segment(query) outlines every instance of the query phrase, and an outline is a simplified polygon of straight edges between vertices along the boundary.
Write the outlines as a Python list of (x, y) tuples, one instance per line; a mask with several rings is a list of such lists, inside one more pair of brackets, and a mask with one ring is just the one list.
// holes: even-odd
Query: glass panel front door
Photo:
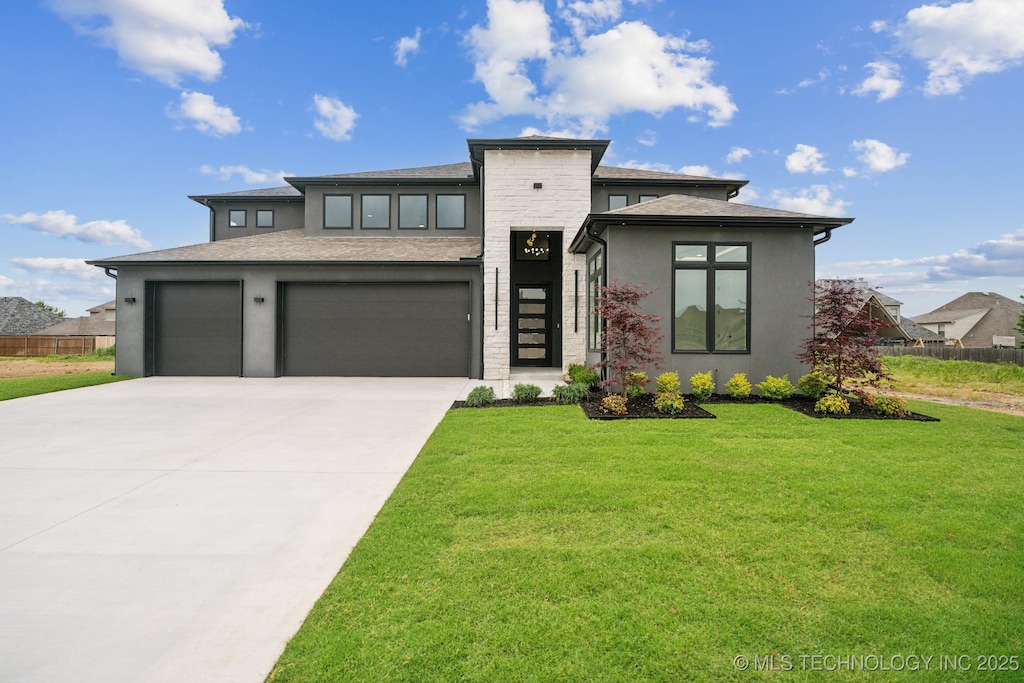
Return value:
[(546, 367), (551, 365), (551, 314), (550, 287), (546, 285), (519, 285), (514, 288), (513, 366), (539, 366)]

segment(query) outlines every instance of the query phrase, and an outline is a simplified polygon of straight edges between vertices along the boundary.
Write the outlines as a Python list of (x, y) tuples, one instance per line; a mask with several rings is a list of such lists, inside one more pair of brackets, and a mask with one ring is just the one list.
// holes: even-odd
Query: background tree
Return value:
[(40, 300), (33, 303), (37, 306), (41, 308), (62, 318), (66, 317), (66, 312), (63, 310), (51, 305), (47, 304), (44, 301)]
[(877, 330), (887, 325), (881, 319), (872, 315), (866, 292), (851, 281), (827, 280), (823, 284), (813, 283), (814, 295), (811, 300), (814, 306), (814, 313), (811, 325), (812, 336), (805, 340), (797, 357), (830, 379), (836, 390), (841, 392), (849, 380), (860, 380), (871, 386), (876, 386), (882, 381), (888, 381), (892, 378), (885, 370), (880, 356), (875, 348), (878, 344)]
[(641, 304), (642, 300), (650, 294), (629, 283), (621, 284), (615, 279), (611, 284), (600, 288), (596, 311), (604, 321), (604, 328), (601, 333), (604, 357), (596, 366), (608, 370), (608, 379), (602, 382), (603, 386), (615, 385), (621, 388), (624, 396), (626, 389), (626, 374), (636, 371), (655, 371), (664, 361), (659, 350), (663, 335), (657, 325), (661, 320), (660, 316), (644, 313)]
[[(1024, 335), (1024, 309), (1022, 312), (1018, 320), (1015, 330)], [(1024, 341), (1022, 341), (1020, 345), (1021, 348), (1024, 348)], [(1019, 297), (1024, 301), (1024, 294)]]

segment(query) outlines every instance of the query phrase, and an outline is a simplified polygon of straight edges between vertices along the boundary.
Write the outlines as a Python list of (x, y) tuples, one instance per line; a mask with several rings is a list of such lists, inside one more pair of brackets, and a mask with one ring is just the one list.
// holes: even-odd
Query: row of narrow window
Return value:
[[(379, 195), (366, 194), (360, 196), (360, 228), (365, 229), (391, 229), (392, 196), (387, 194)], [(465, 195), (451, 195), (439, 194), (435, 197), (435, 228), (440, 229), (465, 229)], [(403, 229), (428, 229), (428, 195), (398, 195), (398, 228)], [(328, 195), (324, 196), (324, 214), (323, 228), (328, 229), (353, 229), (353, 195)]]

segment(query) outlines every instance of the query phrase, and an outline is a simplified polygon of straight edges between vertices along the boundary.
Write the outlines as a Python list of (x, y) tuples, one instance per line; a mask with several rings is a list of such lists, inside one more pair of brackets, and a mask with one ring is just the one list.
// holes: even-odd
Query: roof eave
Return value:
[(537, 139), (525, 138), (505, 138), (501, 139), (466, 139), (475, 178), (479, 175), (479, 167), (483, 164), (485, 151), (489, 149), (496, 150), (553, 150), (557, 149), (576, 150), (589, 150), (591, 154), (591, 173), (595, 173), (612, 140), (598, 139), (594, 140), (584, 139), (558, 138)]
[(266, 266), (270, 265), (305, 266), (325, 265), (366, 266), (422, 266), (426, 265), (435, 266), (479, 265), (483, 260), (477, 257), (460, 257), (456, 260), (426, 261), (337, 260), (219, 260), (128, 260), (108, 259), (93, 261), (86, 261), (87, 265), (105, 268), (113, 268), (139, 266), (188, 266), (192, 267), (203, 266)]

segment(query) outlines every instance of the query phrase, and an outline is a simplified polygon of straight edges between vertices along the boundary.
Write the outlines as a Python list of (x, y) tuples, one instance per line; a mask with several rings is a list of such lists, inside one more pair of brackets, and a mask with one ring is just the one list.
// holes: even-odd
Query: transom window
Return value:
[(228, 223), (229, 221), (229, 227), (246, 227), (246, 210), (229, 210)]
[(436, 227), (439, 229), (463, 229), (466, 227), (465, 218), (465, 195), (442, 195), (440, 194), (436, 196)]
[(324, 229), (350, 229), (353, 227), (352, 222), (352, 195), (324, 195)]
[(673, 301), (673, 352), (749, 353), (750, 244), (700, 243), (674, 243), (673, 248), (674, 280)]
[(273, 210), (256, 210), (256, 228), (274, 228), (274, 214)]
[(427, 195), (399, 195), (399, 229), (427, 229)]
[(390, 228), (390, 195), (362, 195), (361, 200), (361, 227), (365, 229), (386, 229)]

